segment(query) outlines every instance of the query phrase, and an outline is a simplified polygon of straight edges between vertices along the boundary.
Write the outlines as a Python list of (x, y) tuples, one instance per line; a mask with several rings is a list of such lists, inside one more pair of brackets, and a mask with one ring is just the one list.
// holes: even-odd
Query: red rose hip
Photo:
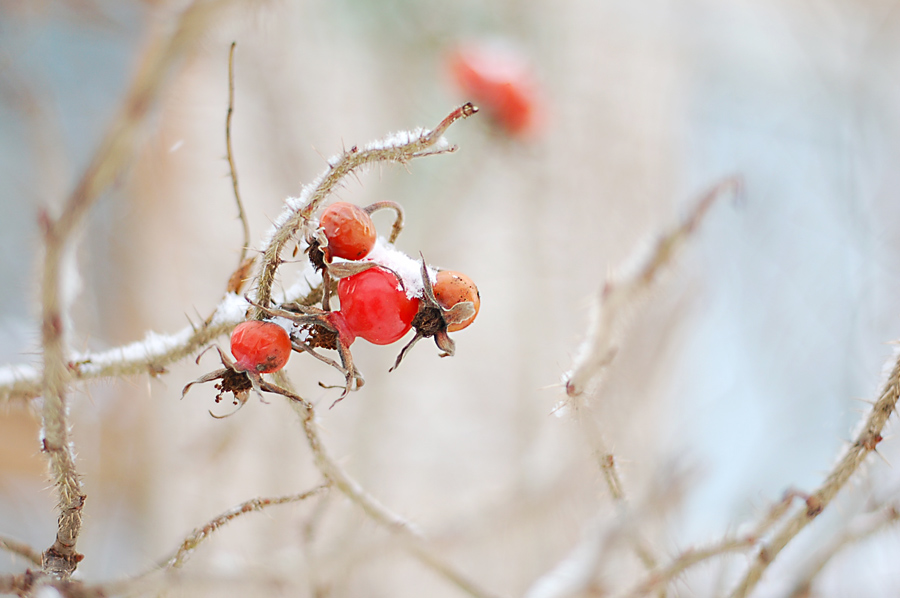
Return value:
[(385, 345), (397, 341), (410, 330), (413, 319), (418, 311), (420, 299), (408, 297), (396, 275), (387, 269), (377, 266), (340, 280), (338, 284), (338, 294), (340, 302), (340, 312), (347, 326), (355, 335), (377, 345)]
[(291, 340), (288, 334), (282, 327), (275, 323), (266, 321), (250, 320), (242, 323), (235, 327), (231, 336), (231, 352), (235, 359), (235, 370), (243, 372), (270, 373), (280, 370), (288, 361), (292, 348)]
[(363, 208), (347, 202), (335, 202), (324, 210), (320, 218), (320, 224), (328, 241), (328, 246), (326, 254), (332, 258), (340, 258), (350, 260), (358, 260), (366, 256), (375, 244), (376, 230), (370, 216)]

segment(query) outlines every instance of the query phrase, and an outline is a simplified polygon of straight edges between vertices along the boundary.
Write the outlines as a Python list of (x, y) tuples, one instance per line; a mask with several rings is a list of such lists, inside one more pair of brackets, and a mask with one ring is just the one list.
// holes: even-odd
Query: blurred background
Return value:
[[(491, 593), (519, 597), (599, 523), (616, 516), (593, 452), (598, 447), (566, 410), (553, 412), (565, 395), (559, 383), (584, 336), (590, 307), (606, 277), (683, 216), (701, 193), (726, 176), (740, 174), (747, 185), (741, 202), (718, 202), (676, 263), (633, 317), (603, 384), (585, 399), (608, 447), (615, 452), (628, 499), (640, 505), (676, 470), (679, 491), (655, 500), (642, 532), (660, 559), (722, 537), (758, 516), (788, 488), (811, 490), (818, 486), (877, 386), (900, 330), (900, 201), (900, 11), (895, 2), (868, 0), (630, 2), (615, 0), (456, 2), (308, 0), (217, 4), (184, 52), (145, 124), (129, 169), (96, 205), (80, 235), (72, 317), (73, 350), (103, 350), (143, 338), (147, 331), (172, 334), (213, 311), (237, 262), (242, 240), (225, 159), (228, 46), (236, 40), (234, 154), (255, 248), (283, 205), (324, 169), (327, 156), (398, 130), (432, 126), (468, 97), (447, 67), (454, 50), (499, 42), (525, 62), (534, 81), (537, 121), (527, 133), (510, 132), (487, 111), (449, 130), (458, 153), (373, 169), (347, 181), (337, 198), (362, 204), (388, 199), (403, 203), (408, 220), (398, 247), (469, 275), (480, 285), (482, 307), (477, 323), (456, 335), (457, 356), (440, 360), (432, 343), (421, 343), (396, 372), (387, 373), (400, 347), (353, 346), (367, 385), (330, 411), (336, 393), (316, 386), (339, 381), (332, 371), (296, 354), (287, 369), (305, 396), (319, 404), (324, 440), (343, 466), (379, 500), (422, 527), (440, 553)], [(210, 518), (245, 499), (306, 491), (320, 481), (296, 417), (282, 400), (252, 401), (234, 418), (211, 419), (214, 391), (208, 384), (179, 401), (183, 385), (218, 366), (212, 353), (152, 381), (146, 377), (89, 384), (72, 397), (73, 437), (87, 495), (80, 574), (95, 582), (144, 571)], [(39, 363), (35, 266), (41, 257), (36, 212), (61, 207), (111, 123), (150, 41), (174, 28), (185, 3), (84, 0), (0, 1), (0, 363)], [(327, 499), (273, 509), (234, 521), (198, 550), (169, 595), (456, 596), (460, 592), (393, 543), (390, 535), (336, 493)], [(54, 495), (38, 445), (39, 418), (14, 403), (0, 409), (0, 532), (45, 549), (55, 534)], [(888, 437), (860, 481), (769, 570), (757, 595), (784, 595), (825, 542), (870, 505), (896, 502), (898, 445)], [(839, 554), (815, 581), (815, 596), (893, 596), (900, 592), (900, 536), (890, 528)], [(676, 595), (724, 595), (750, 559), (739, 556), (711, 561), (675, 584)], [(597, 590), (628, 587), (643, 566), (625, 549), (599, 571)], [(0, 553), (0, 572), (21, 572), (23, 563)], [(294, 285), (303, 265), (285, 264), (282, 285)]]

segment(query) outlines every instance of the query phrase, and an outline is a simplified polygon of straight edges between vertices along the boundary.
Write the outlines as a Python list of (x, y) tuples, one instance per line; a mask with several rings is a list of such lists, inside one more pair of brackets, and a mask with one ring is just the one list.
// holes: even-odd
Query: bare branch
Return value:
[[(238, 272), (248, 272), (252, 263), (245, 264), (250, 243), (250, 232), (248, 220), (245, 212), (239, 189), (238, 178), (232, 145), (231, 126), (234, 107), (234, 54), (237, 42), (232, 42), (229, 50), (228, 65), (228, 104), (225, 129), (226, 137), (226, 150), (234, 196), (238, 212), (238, 216), (242, 224), (243, 238), (239, 260)], [(241, 287), (228, 289), (233, 292), (240, 293)]]
[(28, 545), (8, 537), (0, 536), (0, 549), (5, 550), (11, 553), (19, 556), (30, 562), (30, 563), (39, 567), (41, 566), (41, 553)]
[(285, 396), (291, 399), (290, 404), (301, 420), (310, 447), (313, 453), (316, 465), (324, 477), (337, 489), (355, 504), (374, 521), (389, 531), (402, 543), (403, 547), (423, 563), (458, 588), (474, 598), (489, 598), (493, 596), (463, 574), (432, 550), (420, 528), (393, 512), (373, 497), (355, 480), (349, 475), (327, 451), (319, 435), (313, 406), (308, 402), (289, 390), (290, 384), (283, 370), (274, 375)]
[(178, 569), (189, 559), (195, 548), (208, 538), (223, 525), (236, 518), (247, 513), (261, 511), (267, 507), (292, 503), (300, 502), (324, 492), (329, 488), (329, 484), (324, 484), (303, 493), (271, 498), (254, 498), (226, 511), (202, 526), (196, 529), (186, 537), (177, 551), (159, 566), (164, 569)]
[(606, 282), (592, 308), (588, 333), (575, 358), (573, 368), (563, 376), (567, 393), (571, 397), (582, 394), (592, 381), (596, 380), (614, 358), (622, 332), (623, 316), (627, 309), (643, 299), (661, 273), (671, 265), (683, 245), (695, 231), (715, 200), (726, 192), (738, 192), (741, 188), (741, 178), (733, 177), (719, 183), (700, 198), (684, 221), (661, 236), (651, 254), (642, 260), (635, 270), (617, 279), (611, 279)]
[(820, 487), (807, 498), (805, 507), (793, 515), (781, 528), (767, 544), (761, 547), (749, 569), (732, 594), (732, 598), (743, 598), (753, 590), (770, 564), (793, 538), (817, 517), (821, 514), (869, 455), (873, 453), (881, 440), (883, 428), (895, 410), (900, 393), (900, 351), (896, 351), (894, 364), (877, 400), (863, 419), (854, 440), (846, 449)]
[(852, 545), (860, 542), (900, 522), (900, 513), (894, 505), (889, 505), (874, 513), (869, 513), (862, 517), (861, 521), (856, 522), (833, 542), (818, 554), (814, 563), (795, 585), (793, 590), (790, 594), (791, 598), (802, 598), (810, 595), (810, 591), (813, 581), (831, 560), (835, 556), (844, 549)]

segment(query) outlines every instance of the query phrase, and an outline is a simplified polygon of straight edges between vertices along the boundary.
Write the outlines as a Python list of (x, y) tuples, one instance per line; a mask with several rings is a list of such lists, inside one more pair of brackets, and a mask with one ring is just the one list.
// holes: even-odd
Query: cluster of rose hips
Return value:
[[(231, 336), (232, 361), (219, 349), (224, 368), (203, 376), (185, 387), (184, 393), (195, 383), (217, 380), (217, 403), (225, 392), (231, 392), (240, 407), (246, 402), (250, 390), (284, 393), (279, 387), (264, 380), (260, 374), (276, 372), (286, 365), (292, 351), (308, 353), (339, 370), (346, 378), (342, 393), (336, 403), (365, 382), (355, 366), (349, 348), (358, 337), (377, 345), (393, 344), (415, 328), (415, 336), (400, 352), (391, 371), (398, 366), (408, 350), (420, 339), (433, 337), (443, 356), (453, 355), (455, 346), (448, 333), (464, 329), (476, 318), (480, 305), (479, 291), (469, 277), (458, 272), (445, 270), (435, 271), (426, 265), (424, 258), (418, 263), (392, 247), (373, 253), (378, 241), (371, 213), (388, 207), (397, 213), (392, 242), (402, 226), (402, 209), (395, 202), (380, 202), (363, 208), (347, 202), (336, 202), (324, 210), (306, 240), (309, 260), (323, 278), (321, 308), (289, 302), (276, 307), (256, 306), (266, 317), (287, 319), (290, 323), (284, 326), (271, 320), (250, 320), (237, 325)], [(316, 349), (329, 349), (339, 352), (340, 363), (320, 353)], [(332, 311), (331, 298), (336, 290), (340, 308)]]

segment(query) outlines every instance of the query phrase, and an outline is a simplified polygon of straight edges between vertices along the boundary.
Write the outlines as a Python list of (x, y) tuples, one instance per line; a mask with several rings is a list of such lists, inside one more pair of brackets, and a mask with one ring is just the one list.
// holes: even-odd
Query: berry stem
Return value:
[(393, 244), (396, 240), (402, 230), (404, 223), (404, 212), (402, 206), (396, 202), (387, 200), (373, 203), (363, 208), (366, 212), (370, 215), (376, 211), (383, 209), (392, 209), (395, 213), (395, 220), (392, 226), (392, 230), (388, 242)]

